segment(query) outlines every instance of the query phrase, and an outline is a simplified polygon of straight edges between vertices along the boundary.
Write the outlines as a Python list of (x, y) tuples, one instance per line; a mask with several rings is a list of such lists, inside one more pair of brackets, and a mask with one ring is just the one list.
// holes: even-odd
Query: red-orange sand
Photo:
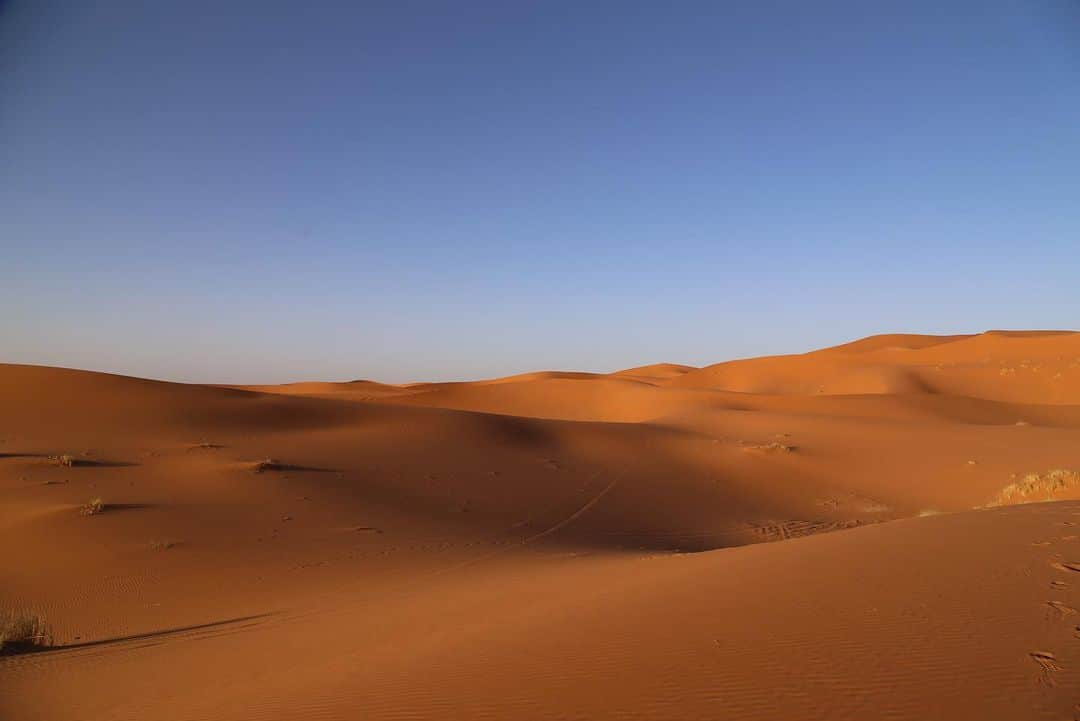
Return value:
[[(56, 644), (48, 650), (0, 656), (1, 721), (399, 719), (1072, 719), (1080, 710), (1080, 534), (1080, 443), (1080, 333), (992, 332), (973, 336), (880, 336), (807, 354), (736, 361), (698, 369), (664, 363), (606, 375), (549, 372), (488, 381), (394, 386), (365, 381), (238, 388), (177, 384), (54, 368), (0, 365), (0, 611), (26, 609), (52, 624)], [(82, 516), (80, 506), (98, 497), (103, 512)]]

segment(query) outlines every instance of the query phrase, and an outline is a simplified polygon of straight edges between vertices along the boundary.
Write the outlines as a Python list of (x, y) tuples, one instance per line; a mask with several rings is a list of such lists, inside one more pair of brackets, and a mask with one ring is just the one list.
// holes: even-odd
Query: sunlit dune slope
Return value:
[(813, 394), (845, 395), (862, 394), (939, 393), (1005, 401), (1050, 404), (1080, 404), (1080, 333), (1044, 332), (1020, 333), (992, 332), (975, 336), (924, 337), (920, 336), (880, 336), (802, 355), (759, 358), (721, 363), (688, 373), (670, 381), (671, 387), (704, 388), (751, 393), (802, 395)]

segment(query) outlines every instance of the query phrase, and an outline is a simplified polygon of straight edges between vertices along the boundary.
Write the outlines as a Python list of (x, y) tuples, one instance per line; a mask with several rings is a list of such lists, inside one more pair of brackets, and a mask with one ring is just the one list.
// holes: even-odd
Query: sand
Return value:
[[(1080, 334), (1031, 331), (955, 336), (882, 335), (806, 354), (741, 360), (700, 368), (658, 363), (608, 374), (547, 372), (465, 383), (384, 384), (371, 381), (233, 387), (169, 383), (67, 369), (0, 364), (0, 610), (28, 610), (52, 625), (54, 646), (0, 657), (0, 720), (317, 719), (1072, 719), (1080, 705)], [(102, 499), (101, 513), (79, 512), (91, 499)]]

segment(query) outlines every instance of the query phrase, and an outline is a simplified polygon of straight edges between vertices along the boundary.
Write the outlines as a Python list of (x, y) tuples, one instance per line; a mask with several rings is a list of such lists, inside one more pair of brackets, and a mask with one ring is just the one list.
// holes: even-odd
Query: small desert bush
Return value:
[(282, 465), (279, 461), (271, 458), (266, 458), (259, 461), (254, 464), (252, 469), (255, 473), (259, 473), (281, 469)]
[(1029, 473), (1022, 479), (1003, 488), (988, 505), (993, 506), (1002, 506), (1053, 500), (1069, 490), (1080, 492), (1080, 471), (1064, 469), (1056, 469), (1040, 473)]
[(750, 452), (770, 453), (777, 452), (782, 452), (789, 453), (796, 450), (795, 446), (782, 443), (777, 441), (774, 441), (766, 444), (759, 444), (743, 445), (743, 450)]
[(0, 654), (7, 653), (16, 653), (51, 646), (53, 642), (52, 631), (40, 616), (26, 612), (0, 612)]
[(106, 507), (102, 499), (100, 497), (89, 500), (80, 507), (80, 513), (87, 516), (96, 515), (102, 513)]

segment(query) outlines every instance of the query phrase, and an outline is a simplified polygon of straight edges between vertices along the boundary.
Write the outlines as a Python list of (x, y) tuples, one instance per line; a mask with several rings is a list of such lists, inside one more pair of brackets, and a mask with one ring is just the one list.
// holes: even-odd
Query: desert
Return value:
[(0, 0), (0, 721), (1080, 721), (1080, 3), (1073, 0), (717, 1), (281, 0), (175, 3), (128, 0)]
[(0, 663), (0, 717), (21, 721), (476, 718), (897, 719), (1073, 718), (1080, 686), (1080, 333), (991, 331), (966, 336), (882, 335), (807, 353), (737, 360), (700, 368), (660, 363), (609, 373), (542, 372), (476, 382), (384, 384), (373, 381), (246, 386), (172, 383), (53, 367), (0, 365), (0, 607), (8, 619)]

